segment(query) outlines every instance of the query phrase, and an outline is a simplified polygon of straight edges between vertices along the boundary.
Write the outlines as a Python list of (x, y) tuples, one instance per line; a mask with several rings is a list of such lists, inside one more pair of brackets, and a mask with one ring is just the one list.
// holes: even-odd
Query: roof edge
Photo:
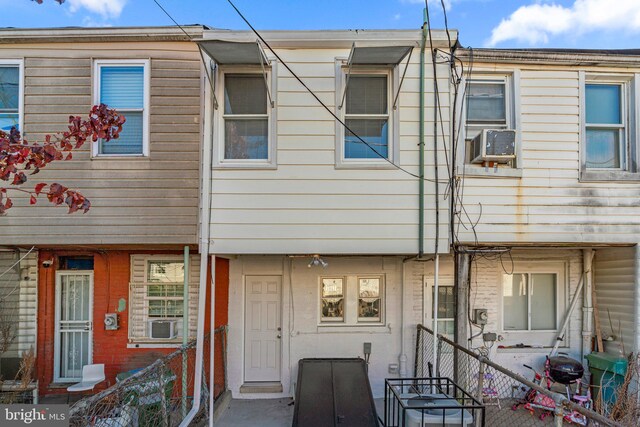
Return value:
[(485, 62), (520, 63), (527, 63), (595, 66), (618, 66), (635, 67), (640, 66), (640, 49), (618, 50), (556, 49), (501, 49), (481, 48), (477, 49), (458, 48), (455, 55), (464, 61)]
[(0, 43), (31, 43), (54, 42), (115, 42), (120, 41), (124, 42), (137, 41), (189, 41), (200, 38), (207, 27), (202, 25), (189, 25), (181, 27), (173, 26), (125, 27), (85, 28), (81, 27), (47, 28), (22, 29), (14, 28), (0, 28)]

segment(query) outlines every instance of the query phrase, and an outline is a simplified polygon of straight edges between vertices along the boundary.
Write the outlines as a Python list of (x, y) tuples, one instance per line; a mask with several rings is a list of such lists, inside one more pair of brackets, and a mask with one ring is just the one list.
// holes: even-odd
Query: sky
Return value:
[[(447, 9), (449, 28), (458, 30), (460, 42), (463, 46), (510, 48), (545, 47), (611, 49), (640, 48), (640, 0), (430, 0), (428, 5), (433, 29), (444, 29), (444, 17), (441, 1)], [(423, 21), (424, 0), (233, 0), (236, 5), (257, 29), (403, 29), (420, 28)], [(78, 26), (88, 27), (173, 25), (171, 21), (152, 0), (66, 0), (61, 6), (53, 0), (45, 0), (41, 5), (29, 0), (0, 0), (0, 27), (32, 28)], [(248, 29), (226, 0), (158, 0), (179, 24), (203, 24), (213, 28)]]

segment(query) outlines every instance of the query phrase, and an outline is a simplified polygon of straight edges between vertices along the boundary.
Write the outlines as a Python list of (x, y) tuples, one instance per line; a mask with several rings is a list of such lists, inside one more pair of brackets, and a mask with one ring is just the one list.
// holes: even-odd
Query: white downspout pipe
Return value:
[[(212, 150), (212, 123), (207, 127), (206, 119), (213, 116), (211, 87), (204, 85), (205, 99), (203, 116), (203, 138), (201, 172), (202, 178), (200, 204), (200, 228), (199, 233), (200, 239), (199, 243), (200, 263), (198, 301), (196, 345), (194, 377), (194, 398), (190, 411), (180, 424), (180, 427), (188, 427), (199, 410), (202, 392), (204, 335), (206, 301), (207, 281), (207, 263), (209, 256), (209, 239), (211, 190)], [(210, 391), (211, 400), (213, 395), (213, 390)], [(213, 347), (213, 335), (210, 342)], [(214, 413), (210, 412), (210, 419)], [(212, 411), (212, 403), (209, 404)], [(211, 289), (213, 295), (215, 290)]]
[[(213, 427), (214, 422), (215, 378), (215, 309), (216, 271), (216, 256), (211, 254), (211, 264), (210, 268), (211, 276), (210, 311), (211, 309), (210, 318), (210, 329), (211, 333), (210, 344), (210, 375), (209, 406), (209, 427)], [(221, 348), (224, 352), (224, 347)]]
[(399, 364), (399, 377), (407, 377), (407, 362), (408, 358), (405, 349), (405, 334), (407, 330), (405, 308), (409, 305), (407, 302), (405, 274), (405, 262), (402, 262), (401, 271), (401, 305), (400, 314), (401, 318), (400, 341), (400, 353), (398, 358)]
[(433, 375), (435, 376), (439, 376), (438, 371), (438, 357), (437, 348), (439, 340), (437, 339), (439, 331), (438, 330), (438, 309), (439, 287), (439, 255), (440, 254), (436, 253), (434, 263), (434, 286), (433, 309), (433, 331), (434, 335), (433, 344), (433, 370), (434, 368)]
[(593, 307), (592, 290), (593, 276), (592, 271), (593, 249), (583, 249), (583, 269), (585, 273), (584, 279), (583, 296), (583, 311), (582, 334), (583, 341), (582, 344), (582, 358), (589, 354), (591, 349), (591, 341), (593, 333)]

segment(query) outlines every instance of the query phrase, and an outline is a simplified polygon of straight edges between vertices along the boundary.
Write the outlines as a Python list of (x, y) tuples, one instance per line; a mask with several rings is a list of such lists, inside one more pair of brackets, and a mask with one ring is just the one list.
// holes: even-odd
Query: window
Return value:
[[(190, 257), (190, 272), (185, 272), (183, 256), (173, 255), (139, 255), (131, 255), (131, 276), (129, 304), (129, 340), (133, 343), (164, 343), (181, 342), (182, 338), (184, 321), (184, 280), (185, 274), (189, 274), (189, 303), (192, 308), (197, 300), (198, 290), (198, 280), (194, 275), (199, 269), (199, 258), (194, 256)], [(150, 324), (154, 321), (174, 321), (177, 337), (163, 339), (150, 337)], [(189, 336), (194, 336), (197, 312), (194, 308), (189, 310)]]
[(384, 321), (383, 317), (384, 303), (384, 277), (379, 275), (355, 276), (351, 275), (343, 277), (320, 277), (319, 306), (319, 320), (320, 324), (353, 326), (369, 324), (371, 325), (380, 324)]
[(0, 60), (0, 130), (8, 132), (14, 127), (21, 131), (22, 109), (22, 63), (13, 61), (4, 61)]
[[(466, 144), (459, 144), (458, 158), (466, 163), (466, 174), (515, 177), (520, 175), (520, 170), (514, 170), (520, 167), (520, 136), (517, 128), (518, 104), (517, 100), (518, 96), (517, 83), (519, 79), (519, 73), (517, 69), (509, 72), (499, 73), (476, 73), (464, 83), (465, 92), (464, 105), (464, 137)], [(516, 130), (515, 139), (516, 158), (507, 162), (495, 164), (493, 168), (487, 168), (471, 162), (478, 156), (480, 150), (474, 151), (472, 144), (473, 139), (486, 129), (511, 129)]]
[(605, 180), (636, 181), (640, 180), (638, 166), (640, 159), (637, 144), (639, 132), (638, 125), (640, 118), (640, 93), (637, 89), (640, 85), (640, 75), (608, 74), (588, 74), (580, 71), (582, 128), (581, 149), (581, 168), (580, 179), (584, 181), (601, 181)]
[[(438, 306), (437, 310), (438, 318), (438, 332), (450, 338), (454, 338), (455, 328), (455, 303), (454, 286), (450, 285), (448, 286), (438, 286)], [(432, 288), (432, 300), (435, 304), (435, 288)], [(435, 311), (435, 306), (431, 309)]]
[(321, 321), (344, 321), (344, 280), (341, 278), (322, 278), (321, 301)]
[(399, 116), (398, 109), (393, 107), (394, 97), (400, 85), (394, 68), (365, 66), (354, 66), (350, 69), (340, 60), (336, 60), (336, 100), (337, 104), (336, 113), (351, 131), (347, 130), (343, 125), (336, 121), (336, 168), (391, 168), (389, 161), (397, 163), (399, 155), (399, 137), (398, 128)]
[(221, 103), (216, 111), (221, 123), (216, 137), (220, 142), (216, 147), (216, 165), (223, 167), (254, 168), (275, 167), (275, 102), (272, 98), (272, 89), (275, 81), (271, 67), (246, 67), (225, 67), (222, 73), (222, 83), (217, 96)]
[(381, 287), (380, 278), (359, 278), (358, 283), (358, 320), (365, 322), (380, 322), (381, 318)]
[(586, 155), (585, 164), (586, 168), (601, 169), (625, 169), (626, 142), (624, 96), (624, 86), (620, 84), (613, 84), (591, 83), (586, 85), (585, 91), (586, 121)]
[(553, 273), (515, 273), (503, 275), (503, 330), (508, 331), (546, 331), (557, 330), (557, 309), (558, 303), (557, 298), (558, 292), (557, 275)]
[[(355, 74), (349, 77), (348, 85), (345, 97), (345, 123), (356, 135), (345, 129), (344, 148), (344, 159), (377, 159), (389, 157), (389, 116), (388, 93), (388, 75), (359, 75)], [(362, 143), (355, 135), (363, 139), (367, 144)]]
[(148, 130), (149, 114), (148, 61), (114, 61), (102, 60), (95, 63), (95, 77), (96, 81), (95, 102), (104, 104), (116, 109), (126, 117), (126, 122), (118, 138), (107, 142), (102, 140), (95, 144), (94, 155), (99, 156), (148, 156)]

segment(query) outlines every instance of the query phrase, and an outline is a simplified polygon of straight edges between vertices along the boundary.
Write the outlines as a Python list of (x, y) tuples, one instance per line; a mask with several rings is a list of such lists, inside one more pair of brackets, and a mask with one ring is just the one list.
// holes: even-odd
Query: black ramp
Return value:
[(293, 424), (294, 427), (378, 427), (374, 402), (366, 370), (366, 365), (363, 359), (300, 359), (299, 365)]

